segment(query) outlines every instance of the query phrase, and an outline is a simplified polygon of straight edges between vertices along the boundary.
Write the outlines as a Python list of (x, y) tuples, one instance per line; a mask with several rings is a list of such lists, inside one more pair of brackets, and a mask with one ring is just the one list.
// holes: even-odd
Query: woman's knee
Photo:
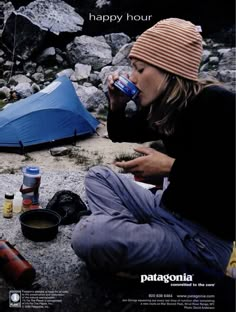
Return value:
[(91, 167), (88, 171), (86, 175), (86, 178), (91, 178), (99, 176), (101, 177), (105, 177), (107, 174), (111, 169), (107, 168), (109, 167), (103, 166), (95, 166)]
[(89, 218), (85, 218), (85, 219), (80, 220), (78, 224), (76, 226), (72, 234), (71, 243), (71, 245), (75, 253), (80, 257), (87, 254), (87, 251), (91, 242), (91, 231), (89, 222), (86, 220)]
[(99, 250), (103, 246), (107, 245), (109, 238), (108, 228), (104, 221), (98, 216), (91, 215), (91, 216), (81, 220), (76, 226), (72, 234), (72, 248), (74, 249), (75, 253), (81, 256), (82, 255), (86, 256), (91, 250)]
[(109, 222), (102, 217), (98, 216), (90, 216), (84, 220), (80, 220), (83, 222), (78, 223), (72, 235), (72, 239), (71, 244), (74, 251), (79, 257), (87, 262), (91, 267), (112, 269), (117, 266), (117, 261), (119, 258), (120, 245), (116, 238), (117, 235), (112, 235), (112, 230), (109, 225)]
[(91, 168), (90, 168), (85, 177), (85, 186), (87, 189), (87, 186), (91, 186), (91, 181), (106, 181), (107, 179), (111, 174), (111, 169), (107, 167), (103, 166), (95, 166)]

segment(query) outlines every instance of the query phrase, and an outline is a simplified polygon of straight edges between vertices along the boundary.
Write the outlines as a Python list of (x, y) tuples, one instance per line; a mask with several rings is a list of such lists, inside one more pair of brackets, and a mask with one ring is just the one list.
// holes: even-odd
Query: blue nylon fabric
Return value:
[(44, 89), (37, 93), (25, 99), (20, 100), (9, 106), (0, 112), (0, 147), (16, 147), (20, 146), (19, 141), (25, 146), (29, 146), (67, 138), (77, 135), (89, 134), (94, 132), (99, 123), (86, 109), (82, 104), (77, 95), (71, 82), (66, 76), (62, 76), (54, 81)]

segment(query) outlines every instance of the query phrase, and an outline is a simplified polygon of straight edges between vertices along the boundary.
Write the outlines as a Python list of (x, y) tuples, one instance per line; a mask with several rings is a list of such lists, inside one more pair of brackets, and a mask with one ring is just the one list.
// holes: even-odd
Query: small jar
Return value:
[(23, 212), (27, 211), (31, 209), (32, 201), (31, 199), (23, 199), (22, 204), (22, 210)]
[(20, 213), (22, 210), (22, 200), (23, 200), (21, 192), (16, 192), (14, 197), (13, 204), (13, 213)]
[(14, 194), (12, 193), (7, 193), (6, 192), (4, 201), (3, 206), (3, 217), (8, 218), (12, 218), (13, 214), (13, 204)]

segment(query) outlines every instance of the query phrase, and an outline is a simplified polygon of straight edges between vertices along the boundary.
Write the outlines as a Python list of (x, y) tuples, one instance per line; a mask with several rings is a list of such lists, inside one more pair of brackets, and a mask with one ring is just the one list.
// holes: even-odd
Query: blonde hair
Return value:
[(176, 120), (179, 114), (183, 109), (187, 107), (189, 101), (191, 101), (194, 97), (200, 93), (202, 89), (210, 85), (216, 85), (221, 84), (217, 81), (213, 80), (199, 79), (196, 81), (189, 80), (163, 71), (166, 74), (164, 79), (167, 86), (161, 96), (161, 99), (156, 101), (152, 103), (148, 117), (149, 123), (152, 127), (158, 128), (158, 132), (161, 134), (170, 135), (174, 133)]

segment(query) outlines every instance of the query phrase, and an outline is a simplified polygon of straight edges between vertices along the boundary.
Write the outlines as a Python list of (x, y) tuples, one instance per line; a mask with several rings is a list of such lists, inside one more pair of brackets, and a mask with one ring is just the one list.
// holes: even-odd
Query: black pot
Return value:
[(30, 210), (22, 213), (19, 218), (20, 220), (22, 232), (24, 236), (31, 240), (36, 241), (47, 241), (51, 240), (56, 237), (58, 231), (58, 227), (61, 221), (61, 216), (55, 212), (47, 209), (36, 209), (34, 210)]

